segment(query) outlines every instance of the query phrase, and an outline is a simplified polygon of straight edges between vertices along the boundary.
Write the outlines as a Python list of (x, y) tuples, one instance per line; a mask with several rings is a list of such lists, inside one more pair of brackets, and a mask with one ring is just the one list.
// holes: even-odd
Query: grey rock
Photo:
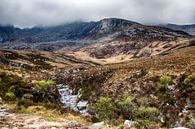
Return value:
[(23, 99), (32, 99), (33, 97), (33, 95), (28, 93), (27, 93), (23, 95), (22, 98)]
[(136, 127), (134, 126), (138, 123), (137, 122), (129, 120), (125, 120), (124, 125), (125, 128), (129, 128)]
[(88, 115), (87, 110), (88, 101), (79, 101), (80, 95), (79, 93), (75, 94), (73, 94), (73, 90), (70, 89), (68, 85), (67, 85), (60, 84), (56, 85), (61, 96), (60, 100), (63, 105), (63, 108), (68, 108), (76, 112), (79, 112), (81, 115), (86, 116)]
[(87, 107), (88, 103), (88, 101), (81, 101), (77, 103), (77, 108), (80, 110), (85, 109)]
[(99, 129), (103, 127), (104, 126), (104, 122), (98, 122), (100, 123), (96, 123), (92, 124), (91, 128), (94, 129)]

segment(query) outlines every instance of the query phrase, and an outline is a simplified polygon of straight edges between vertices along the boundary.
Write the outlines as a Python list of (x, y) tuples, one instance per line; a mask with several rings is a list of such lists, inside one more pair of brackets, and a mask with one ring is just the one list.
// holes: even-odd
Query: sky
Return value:
[(50, 26), (63, 24), (72, 22), (77, 21), (97, 21), (104, 18), (121, 18), (130, 20), (145, 24), (161, 24), (165, 23), (186, 24), (190, 24), (195, 23), (195, 0), (0, 0), (0, 24), (6, 25), (9, 24), (15, 25), (21, 27), (44, 26)]

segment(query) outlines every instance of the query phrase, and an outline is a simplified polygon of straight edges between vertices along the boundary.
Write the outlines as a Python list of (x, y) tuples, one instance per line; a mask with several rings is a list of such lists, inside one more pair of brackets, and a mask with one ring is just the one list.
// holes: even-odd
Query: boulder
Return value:
[(131, 128), (136, 126), (137, 124), (137, 122), (129, 120), (125, 120), (124, 125), (125, 128)]
[(86, 109), (88, 104), (88, 101), (79, 101), (77, 104), (77, 108), (80, 110)]
[(33, 95), (29, 93), (27, 93), (23, 95), (22, 98), (23, 99), (32, 99), (33, 97)]
[(103, 127), (104, 126), (104, 122), (98, 122), (100, 123), (96, 123), (92, 124), (91, 128), (94, 129), (99, 129)]

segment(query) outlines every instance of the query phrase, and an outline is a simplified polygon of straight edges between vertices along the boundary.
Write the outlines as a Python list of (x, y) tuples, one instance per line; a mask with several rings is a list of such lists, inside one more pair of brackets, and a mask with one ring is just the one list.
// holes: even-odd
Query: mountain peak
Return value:
[(99, 23), (99, 27), (100, 33), (105, 33), (112, 32), (114, 31), (123, 29), (127, 27), (135, 24), (139, 24), (140, 23), (133, 22), (128, 20), (116, 18), (106, 18), (101, 20), (97, 23)]

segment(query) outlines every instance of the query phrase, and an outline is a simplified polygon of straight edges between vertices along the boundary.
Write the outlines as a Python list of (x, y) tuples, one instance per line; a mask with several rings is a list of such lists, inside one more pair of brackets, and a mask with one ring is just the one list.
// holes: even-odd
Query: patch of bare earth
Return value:
[(0, 112), (0, 128), (3, 129), (87, 129), (88, 127), (83, 126), (85, 125), (79, 124), (76, 120), (75, 122), (73, 118), (71, 121), (67, 119), (61, 117), (57, 117), (57, 118), (52, 116), (48, 117), (47, 117), (36, 115), (24, 113), (16, 113), (9, 111), (11, 110), (2, 109), (1, 107)]

